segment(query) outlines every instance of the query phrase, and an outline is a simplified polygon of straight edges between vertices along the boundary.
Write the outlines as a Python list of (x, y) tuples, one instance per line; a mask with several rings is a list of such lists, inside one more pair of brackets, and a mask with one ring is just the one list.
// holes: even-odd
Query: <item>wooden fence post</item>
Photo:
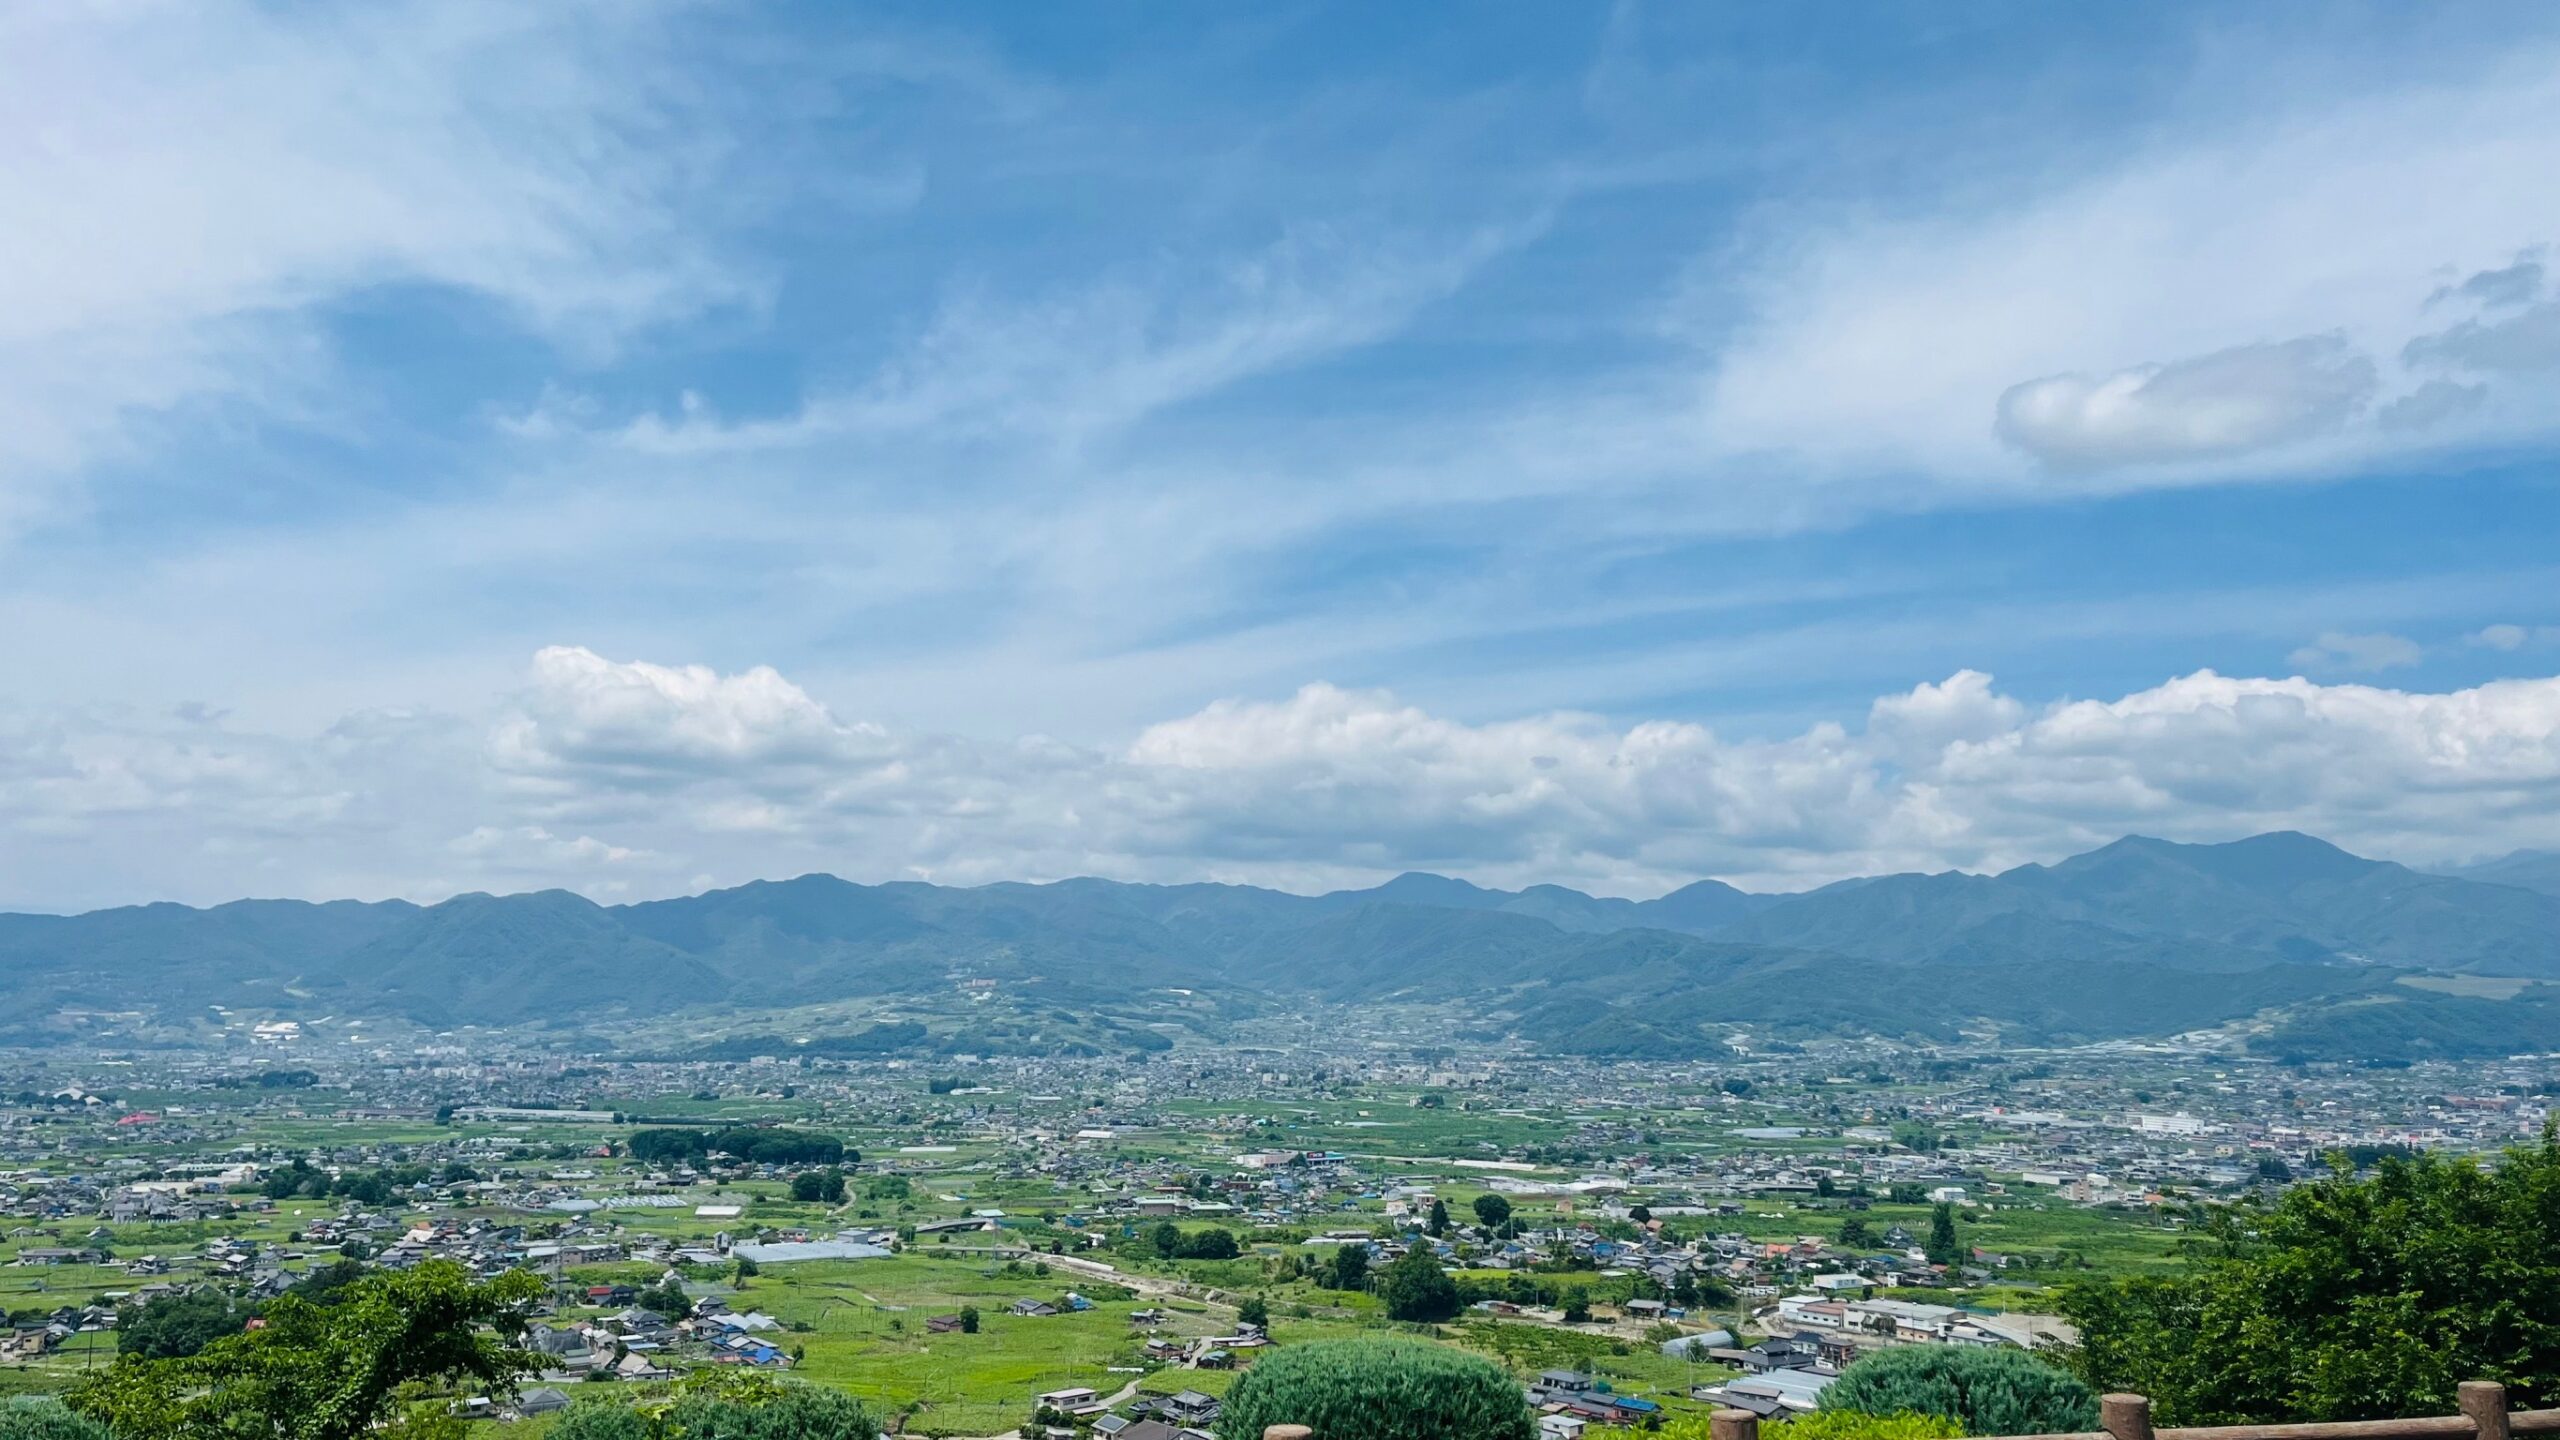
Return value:
[(2153, 1440), (2153, 1429), (2150, 1412), (2151, 1404), (2146, 1396), (2113, 1392), (2101, 1398), (2101, 1426), (2112, 1440)]
[(1759, 1428), (1758, 1416), (1751, 1411), (1733, 1408), (1722, 1408), (1712, 1411), (1710, 1419), (1710, 1440), (1758, 1440)]
[(2465, 1381), (2458, 1386), (2458, 1407), (2462, 1414), (2472, 1420), (2475, 1428), (2475, 1440), (2510, 1440), (2510, 1425), (2505, 1389), (2502, 1383), (2489, 1381)]

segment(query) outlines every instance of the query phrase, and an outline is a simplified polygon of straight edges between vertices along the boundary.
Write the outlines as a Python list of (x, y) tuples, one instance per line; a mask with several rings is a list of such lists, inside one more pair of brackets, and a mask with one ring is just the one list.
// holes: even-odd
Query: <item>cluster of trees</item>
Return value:
[(160, 1297), (140, 1306), (127, 1306), (119, 1312), (115, 1335), (119, 1352), (157, 1359), (181, 1358), (194, 1355), (218, 1339), (242, 1332), (260, 1308), (241, 1298), (210, 1286), (192, 1291)]
[(634, 1296), (633, 1303), (639, 1308), (673, 1319), (681, 1319), (691, 1314), (693, 1302), (681, 1284), (669, 1277), (658, 1285), (642, 1289)]
[[(115, 1333), (119, 1353), (150, 1359), (180, 1359), (195, 1355), (217, 1340), (240, 1333), (263, 1314), (263, 1305), (211, 1285), (159, 1297), (139, 1305), (127, 1305), (119, 1310)], [(341, 1292), (368, 1273), (361, 1261), (343, 1259), (308, 1273), (285, 1293), (300, 1299), (323, 1304), (333, 1303)]]
[(262, 1184), (262, 1191), (269, 1199), (308, 1199), (351, 1198), (371, 1207), (389, 1204), (395, 1195), (423, 1184), (458, 1184), (482, 1179), (477, 1171), (456, 1161), (438, 1169), (417, 1163), (389, 1166), (366, 1172), (350, 1171), (333, 1176), (297, 1156), (286, 1166), (271, 1173)]
[(1231, 1231), (1215, 1227), (1187, 1232), (1171, 1221), (1158, 1223), (1148, 1231), (1148, 1245), (1159, 1258), (1224, 1260), (1236, 1258), (1243, 1252)]
[(839, 1204), (845, 1199), (847, 1191), (846, 1177), (840, 1169), (831, 1169), (807, 1171), (795, 1175), (791, 1182), (790, 1192), (793, 1200), (802, 1203)]
[(2461, 1379), (2500, 1380), (2518, 1409), (2560, 1405), (2560, 1132), (2547, 1125), (2539, 1144), (2508, 1150), (2495, 1166), (2430, 1154), (2380, 1155), (2372, 1176), (2358, 1177), (2353, 1156), (2336, 1156), (2329, 1176), (2288, 1190), (2272, 1206), (2208, 1216), (2204, 1253), (2180, 1275), (2081, 1283), (2067, 1292), (2062, 1309), (2082, 1333), (2074, 1367), (2094, 1387), (2148, 1394), (2162, 1422), (2184, 1425), (2382, 1418), (2451, 1413)]
[(318, 1073), (305, 1069), (295, 1070), (267, 1070), (248, 1076), (220, 1076), (213, 1082), (217, 1088), (232, 1089), (282, 1089), (315, 1087), (319, 1081)]
[(858, 1163), (860, 1156), (835, 1137), (782, 1127), (733, 1126), (714, 1130), (663, 1128), (635, 1130), (626, 1144), (631, 1157), (648, 1163), (692, 1163), (714, 1154), (725, 1154), (750, 1163), (834, 1167)]

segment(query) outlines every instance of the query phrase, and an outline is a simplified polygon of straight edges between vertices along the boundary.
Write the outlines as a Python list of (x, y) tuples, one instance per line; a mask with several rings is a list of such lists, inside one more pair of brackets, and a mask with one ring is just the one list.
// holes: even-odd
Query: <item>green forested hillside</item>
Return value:
[(1460, 1004), (1529, 1044), (1602, 1053), (1674, 1053), (1712, 1042), (1718, 1026), (1945, 1036), (1981, 1024), (2060, 1040), (2172, 1033), (2280, 1010), (2287, 1044), (2319, 1051), (2358, 1045), (2372, 1028), (2403, 1020), (2449, 1044), (2500, 1045), (2529, 1031), (2536, 997), (2510, 1002), (2393, 990), (2390, 1016), (2332, 1005), (2375, 994), (2406, 971), (2542, 977), (2560, 973), (2560, 898), (2363, 860), (2304, 836), (2272, 835), (2218, 847), (2130, 839), (2071, 860), (1997, 875), (1881, 876), (1791, 897), (1749, 896), (1708, 881), (1642, 904), (1543, 885), (1515, 893), (1412, 874), (1371, 890), (1304, 896), (1232, 885), (1144, 886), (1089, 879), (960, 889), (908, 882), (868, 886), (817, 875), (612, 908), (566, 892), (462, 896), (434, 905), (248, 901), (201, 910), (160, 904), (71, 917), (0, 915), (0, 1033), (57, 1030), (87, 1013), (391, 1015), (429, 1026), (584, 1023), (695, 1011), (764, 1011), (859, 999), (925, 1003), (987, 980), (1057, 1013), (1100, 1017), (1093, 1042), (1162, 1044), (1136, 1016), (1178, 992), (1231, 997), (1230, 1014), (1275, 1002)]

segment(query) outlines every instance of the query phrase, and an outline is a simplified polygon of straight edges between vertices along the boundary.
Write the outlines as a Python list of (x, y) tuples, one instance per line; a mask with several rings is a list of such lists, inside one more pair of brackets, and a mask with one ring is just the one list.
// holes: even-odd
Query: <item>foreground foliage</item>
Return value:
[(2507, 1151), (2495, 1169), (2429, 1154), (2382, 1159), (2370, 1178), (2357, 1178), (2342, 1157), (2329, 1177), (2291, 1190), (2263, 1217), (2220, 1216), (2213, 1224), (2215, 1250), (2183, 1276), (2079, 1286), (2062, 1307), (2082, 1334), (2074, 1365), (2093, 1386), (2148, 1394), (2166, 1424), (2366, 1419), (2451, 1413), (2459, 1380), (2503, 1381), (2518, 1409), (2560, 1404), (2560, 1133), (2547, 1125), (2540, 1143)]
[(549, 1440), (878, 1440), (880, 1425), (862, 1405), (842, 1393), (750, 1372), (710, 1371), (689, 1380), (674, 1398), (629, 1407), (612, 1400), (576, 1405), (548, 1432)]
[[(1958, 1423), (1939, 1415), (1915, 1414), (1874, 1415), (1856, 1411), (1833, 1410), (1795, 1417), (1774, 1433), (1783, 1440), (1960, 1440), (1966, 1433)], [(1608, 1440), (1712, 1440), (1712, 1412), (1696, 1411), (1674, 1416), (1653, 1430), (1611, 1428), (1603, 1432)]]
[(2075, 1376), (2018, 1350), (1939, 1345), (1912, 1345), (1883, 1350), (1855, 1362), (1821, 1394), (1821, 1413), (1854, 1412), (1869, 1418), (1913, 1415), (1938, 1417), (1974, 1435), (2011, 1435), (2095, 1430), (2098, 1422), (2097, 1396)]
[(72, 1410), (108, 1425), (118, 1440), (217, 1440), (227, 1436), (262, 1440), (355, 1440), (395, 1417), (404, 1385), (451, 1378), (501, 1392), (535, 1367), (538, 1358), (507, 1343), (524, 1332), (524, 1311), (546, 1293), (539, 1278), (520, 1271), (480, 1284), (459, 1264), (439, 1261), (368, 1276), (338, 1290), (332, 1304), (288, 1294), (266, 1306), (261, 1328), (213, 1340), (192, 1356), (165, 1359), (122, 1353), (111, 1367), (78, 1380), (65, 1396)]
[(1535, 1428), (1520, 1384), (1491, 1361), (1424, 1342), (1365, 1338), (1315, 1342), (1269, 1352), (1236, 1382), (1224, 1401), (1219, 1428), (1222, 1435), (1257, 1436), (1274, 1424), (1309, 1425), (1315, 1440), (1533, 1440)]
[(70, 1410), (58, 1399), (47, 1396), (22, 1396), (0, 1401), (0, 1440), (110, 1440), (109, 1433), (102, 1425)]

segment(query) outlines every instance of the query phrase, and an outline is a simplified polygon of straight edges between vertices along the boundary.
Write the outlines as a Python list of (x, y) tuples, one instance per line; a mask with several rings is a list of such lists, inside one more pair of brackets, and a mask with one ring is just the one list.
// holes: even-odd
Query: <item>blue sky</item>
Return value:
[(250, 894), (433, 896), (559, 884), (611, 899), (821, 868), (859, 878), (1221, 878), (1311, 888), (1417, 868), (1647, 895), (1702, 874), (1785, 888), (1871, 871), (2047, 860), (2131, 830), (2210, 840), (2288, 824), (2419, 864), (2560, 844), (2560, 259), (2560, 14), (2538, 6), (1055, 7), (188, 5), (34, 6), (0, 23), (0, 578), (0, 904), (39, 909)]

